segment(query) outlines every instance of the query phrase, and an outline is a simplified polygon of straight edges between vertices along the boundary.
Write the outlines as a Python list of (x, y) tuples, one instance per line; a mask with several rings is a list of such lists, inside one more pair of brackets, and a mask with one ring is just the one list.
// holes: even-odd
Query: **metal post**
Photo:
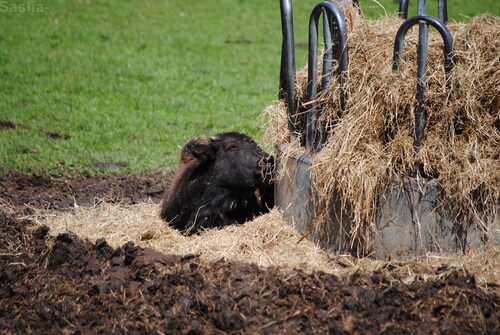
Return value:
[[(418, 152), (423, 142), (424, 131), (426, 120), (426, 112), (423, 106), (423, 101), (426, 85), (426, 70), (428, 50), (428, 27), (426, 21), (419, 21), (418, 49), (417, 50), (417, 61), (418, 65), (417, 70), (417, 77), (418, 79), (416, 100), (417, 98), (417, 108), (415, 112), (415, 130), (414, 145), (417, 152)], [(426, 16), (426, 0), (418, 0), (418, 15), (422, 16)]]
[[(333, 49), (334, 45), (332, 43), (333, 38), (332, 34), (335, 34), (336, 30), (332, 23), (328, 18), (328, 16), (325, 10), (323, 10), (323, 31), (324, 47), (321, 90), (326, 91), (330, 85), (331, 79), (331, 74), (333, 63)], [(318, 144), (317, 150), (320, 151), (323, 145), (326, 141), (327, 134), (326, 123), (324, 122), (320, 122)], [(320, 111), (320, 119), (324, 116), (324, 111)]]
[(408, 15), (408, 12), (409, 0), (400, 0), (399, 4), (399, 8), (398, 12), (400, 17), (404, 19), (407, 19)]
[[(438, 0), (438, 18), (445, 23), (447, 23), (448, 19), (447, 6), (447, 1), (445, 0)], [(399, 7), (398, 14), (401, 18), (406, 19), (408, 18), (408, 16), (409, 0), (400, 0), (399, 3)], [(421, 15), (420, 11), (418, 14)]]
[(447, 3), (447, 1), (445, 0), (439, 0), (438, 3), (438, 18), (446, 24), (448, 20)]
[(288, 123), (290, 135), (290, 140), (294, 140), (298, 135), (296, 123), (297, 123), (297, 102), (295, 98), (294, 86), (295, 78), (295, 63), (294, 40), (293, 18), (291, 0), (280, 0), (281, 19), (282, 27), (282, 52), (281, 57), (280, 80), (279, 99), (287, 99), (288, 111)]

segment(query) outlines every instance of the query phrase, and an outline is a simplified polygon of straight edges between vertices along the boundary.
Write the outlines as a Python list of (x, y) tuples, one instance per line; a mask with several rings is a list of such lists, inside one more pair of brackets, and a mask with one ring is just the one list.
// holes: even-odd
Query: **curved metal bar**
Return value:
[(396, 34), (393, 58), (393, 70), (398, 70), (400, 66), (401, 56), (404, 45), (404, 39), (407, 32), (412, 26), (419, 23), (422, 21), (435, 28), (440, 34), (443, 39), (444, 44), (443, 53), (444, 51), (445, 72), (447, 76), (449, 76), (453, 67), (452, 55), (453, 47), (453, 39), (449, 30), (443, 22), (431, 16), (416, 15), (403, 22)]
[[(306, 118), (306, 148), (308, 151), (319, 150), (327, 138), (321, 138), (319, 143), (317, 137), (317, 84), (318, 78), (317, 78), (318, 36), (318, 26), (319, 18), (322, 13), (326, 13), (327, 22), (324, 26), (329, 28), (325, 30), (326, 34), (332, 36), (330, 28), (334, 22), (339, 34), (333, 34), (338, 40), (335, 45), (338, 49), (338, 58), (340, 74), (340, 87), (342, 91), (341, 100), (341, 109), (344, 109), (347, 98), (347, 94), (344, 90), (344, 84), (345, 80), (344, 75), (348, 67), (347, 36), (345, 18), (343, 12), (331, 2), (321, 2), (315, 6), (311, 14), (309, 24), (309, 44), (308, 67), (308, 78), (307, 95), (306, 100), (309, 104), (309, 108)], [(324, 58), (324, 62), (329, 61), (327, 53)], [(323, 73), (323, 76), (330, 75), (327, 73)]]
[[(408, 30), (414, 25), (424, 23), (432, 26), (439, 32), (443, 39), (444, 45), (444, 57), (446, 80), (449, 84), (449, 78), (453, 65), (452, 57), (453, 41), (451, 34), (444, 22), (433, 17), (422, 15), (417, 15), (405, 21), (400, 27), (397, 32), (395, 40), (393, 64), (393, 70), (399, 70), (404, 43), (404, 38)], [(417, 75), (419, 80), (417, 87), (417, 94), (416, 96), (418, 105), (415, 114), (415, 130), (414, 145), (417, 152), (423, 143), (425, 124), (426, 113), (423, 107), (423, 101), (425, 90), (425, 74), (427, 59), (426, 60), (427, 48), (427, 30), (423, 37), (421, 29), (419, 36), (417, 61), (418, 61)]]
[(288, 111), (288, 124), (291, 140), (298, 136), (297, 125), (297, 102), (295, 98), (294, 86), (295, 76), (295, 62), (294, 37), (292, 7), (291, 0), (280, 0), (280, 5), (282, 29), (282, 48), (281, 59), (280, 78), (279, 99), (287, 99)]

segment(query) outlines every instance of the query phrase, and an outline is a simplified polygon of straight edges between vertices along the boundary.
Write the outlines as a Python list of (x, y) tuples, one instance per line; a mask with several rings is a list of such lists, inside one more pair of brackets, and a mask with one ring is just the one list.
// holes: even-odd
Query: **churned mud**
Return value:
[(48, 229), (22, 217), (30, 207), (46, 207), (63, 210), (76, 205), (91, 204), (103, 198), (120, 203), (131, 204), (146, 200), (159, 201), (168, 178), (161, 175), (139, 175), (70, 179), (38, 176), (30, 177), (20, 174), (10, 174), (0, 178), (0, 196), (4, 205), (0, 211), (0, 334), (226, 334), (495, 334), (500, 334), (498, 283), (487, 283), (488, 289), (477, 283), (474, 274), (452, 266), (443, 266), (430, 278), (417, 276), (408, 283), (389, 264), (370, 273), (359, 271), (343, 277), (321, 272), (306, 273), (300, 269), (260, 268), (255, 265), (221, 261), (208, 264), (195, 255), (189, 256), (164, 255), (152, 249), (138, 247), (130, 243), (117, 248), (111, 248), (103, 238), (93, 243), (70, 234), (51, 236)]

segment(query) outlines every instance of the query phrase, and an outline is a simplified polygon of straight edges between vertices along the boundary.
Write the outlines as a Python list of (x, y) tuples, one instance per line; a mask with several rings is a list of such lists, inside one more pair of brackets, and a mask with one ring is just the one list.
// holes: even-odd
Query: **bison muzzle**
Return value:
[(273, 183), (271, 175), (274, 167), (273, 158), (261, 149), (254, 140), (246, 135), (235, 132), (228, 132), (209, 137), (200, 137), (192, 139), (182, 148), (179, 166), (170, 186), (166, 191), (161, 206), (161, 218), (169, 222), (175, 228), (187, 234), (192, 234), (204, 228), (221, 227), (229, 224), (242, 223), (249, 220), (262, 213), (268, 212), (274, 205)]

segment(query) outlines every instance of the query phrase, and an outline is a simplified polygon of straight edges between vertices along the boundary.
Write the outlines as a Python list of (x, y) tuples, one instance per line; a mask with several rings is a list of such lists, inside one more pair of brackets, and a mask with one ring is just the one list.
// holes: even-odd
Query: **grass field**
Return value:
[[(12, 171), (74, 175), (83, 174), (154, 171), (169, 171), (175, 168), (179, 146), (192, 136), (235, 130), (244, 132), (261, 139), (256, 120), (265, 106), (277, 98), (281, 34), (278, 1), (230, 1), (160, 1), (150, 0), (139, 3), (130, 1), (89, 1), (0, 1), (0, 120), (16, 123), (17, 128), (0, 130), (0, 175)], [(453, 1), (449, 0), (449, 18), (459, 20), (484, 12), (500, 15), (497, 0), (467, 1)], [(306, 42), (308, 13), (316, 1), (294, 2), (296, 42)], [(361, 0), (366, 17), (375, 18), (396, 12), (397, 6), (392, 0), (384, 0), (379, 3)], [(297, 58), (298, 66), (305, 63), (305, 50), (300, 49)], [(433, 2), (428, 5), (431, 14), (437, 5)]]

